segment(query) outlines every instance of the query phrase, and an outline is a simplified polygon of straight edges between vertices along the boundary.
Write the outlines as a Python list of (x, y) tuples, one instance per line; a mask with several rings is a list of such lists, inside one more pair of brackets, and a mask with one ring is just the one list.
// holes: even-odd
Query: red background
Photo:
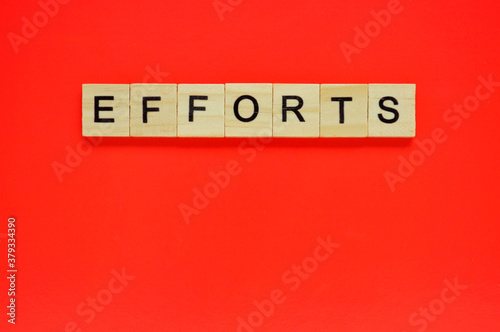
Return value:
[[(239, 316), (246, 319), (255, 308), (253, 301), (265, 301), (273, 289), (282, 289), (287, 299), (254, 331), (418, 331), (409, 321), (410, 315), (439, 297), (447, 279), (469, 286), (427, 326), (427, 331), (499, 331), (500, 325), (498, 158), (500, 87), (455, 129), (442, 118), (446, 111), (474, 93), (480, 75), (500, 82), (498, 1), (401, 1), (402, 11), (348, 62), (340, 49), (342, 41), (354, 45), (355, 27), (364, 28), (373, 18), (369, 11), (387, 9), (387, 1), (243, 1), (219, 18), (211, 1), (72, 1), (60, 7), (58, 12), (16, 51), (9, 40), (9, 32), (22, 36), (23, 16), (30, 20), (42, 9), (35, 0), (2, 3), (1, 38), (2, 79), (1, 86), (1, 232), (2, 266), (0, 331), (10, 329), (5, 313), (8, 302), (6, 281), (7, 217), (17, 218), (17, 331), (64, 331), (67, 323), (74, 321), (84, 331), (236, 331)], [(383, 174), (388, 171), (398, 174), (399, 156), (406, 158), (418, 148), (414, 139), (273, 139), (250, 161), (238, 149), (248, 139), (106, 138), (58, 180), (53, 162), (64, 164), (67, 153), (81, 144), (81, 84), (86, 83), (142, 83), (150, 69), (159, 66), (163, 83), (221, 83), (232, 82), (299, 83), (417, 83), (417, 140), (428, 139), (435, 128), (442, 128), (448, 138), (392, 192)], [(211, 180), (209, 173), (222, 171), (230, 160), (237, 160), (242, 171), (187, 224), (179, 210), (180, 203), (192, 205), (193, 189), (203, 189)], [(294, 292), (282, 280), (282, 274), (314, 253), (318, 237), (341, 244)], [(135, 277), (89, 324), (75, 309), (89, 297), (95, 297), (122, 268)]]

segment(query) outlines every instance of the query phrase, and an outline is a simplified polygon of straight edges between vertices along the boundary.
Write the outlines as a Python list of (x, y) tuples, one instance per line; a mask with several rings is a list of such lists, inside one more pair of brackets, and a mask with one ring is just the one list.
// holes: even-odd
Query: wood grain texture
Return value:
[[(320, 89), (319, 84), (273, 84), (273, 137), (319, 137), (320, 117)], [(301, 102), (296, 98), (300, 98), (303, 104), (296, 112), (291, 111), (283, 112), (283, 107), (299, 107)], [(288, 98), (284, 104), (284, 97)]]
[[(175, 137), (177, 134), (177, 84), (131, 84), (130, 93), (130, 136), (157, 137)], [(144, 106), (149, 109), (153, 108), (159, 111), (150, 111), (146, 112), (147, 116), (147, 123), (144, 122)], [(144, 98), (160, 98), (160, 100), (147, 100), (145, 106), (144, 103)]]
[[(179, 137), (224, 137), (224, 95), (225, 91), (224, 84), (178, 84), (178, 126), (177, 128)], [(205, 110), (194, 110), (191, 122), (189, 118), (190, 98), (193, 96), (206, 98), (206, 100), (200, 99), (194, 99), (193, 102), (194, 107), (203, 109)]]
[[(129, 136), (129, 84), (82, 84), (82, 132), (83, 136)], [(95, 111), (95, 103), (96, 97), (113, 98), (113, 100), (100, 100), (98, 103), (99, 107), (103, 107), (112, 108), (112, 110), (103, 110), (98, 113), (99, 119), (104, 119), (104, 121), (114, 121), (112, 122), (96, 122)]]
[[(367, 137), (368, 133), (368, 84), (321, 84), (321, 108), (320, 131), (320, 137)], [(343, 100), (348, 97), (352, 100)], [(342, 101), (337, 98), (344, 98)]]
[[(225, 137), (268, 137), (272, 136), (272, 119), (273, 97), (273, 89), (272, 84), (225, 84)], [(237, 118), (237, 113), (243, 119), (252, 120), (247, 122), (242, 121)], [(257, 113), (254, 103), (257, 103), (258, 111)], [(255, 99), (246, 98), (241, 96), (248, 96)], [(237, 106), (237, 111), (235, 111), (235, 102)]]
[[(414, 137), (416, 131), (415, 108), (415, 98), (416, 88), (415, 84), (369, 84), (369, 137)], [(394, 111), (384, 110), (383, 107), (397, 110), (397, 116)]]

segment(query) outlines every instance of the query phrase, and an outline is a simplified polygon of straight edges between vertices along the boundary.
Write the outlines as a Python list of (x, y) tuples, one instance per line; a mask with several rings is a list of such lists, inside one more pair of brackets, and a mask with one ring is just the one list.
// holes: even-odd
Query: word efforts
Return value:
[(83, 136), (184, 137), (415, 137), (415, 84), (253, 84), (228, 84), (83, 84), (82, 89), (82, 114)]

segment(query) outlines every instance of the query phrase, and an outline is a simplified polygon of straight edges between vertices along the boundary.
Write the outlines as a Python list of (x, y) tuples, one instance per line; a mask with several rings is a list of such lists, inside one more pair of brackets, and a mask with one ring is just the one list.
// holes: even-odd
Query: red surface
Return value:
[[(1, 87), (1, 208), (0, 239), (2, 276), (0, 331), (71, 331), (72, 321), (83, 331), (237, 331), (239, 318), (253, 317), (254, 331), (500, 331), (499, 160), (500, 86), (463, 119), (445, 112), (475, 93), (479, 75), (500, 82), (498, 1), (401, 1), (402, 10), (347, 61), (339, 45), (343, 42), (354, 45), (355, 27), (363, 28), (373, 19), (370, 12), (388, 8), (387, 1), (236, 1), (220, 21), (211, 1), (70, 1), (14, 51), (8, 33), (22, 36), (23, 16), (31, 22), (41, 6), (34, 0), (2, 3), (1, 35), (2, 82)], [(68, 152), (81, 144), (81, 83), (137, 83), (146, 82), (203, 83), (247, 82), (342, 83), (417, 83), (417, 139), (275, 139), (255, 150), (247, 139), (106, 138), (80, 159), (69, 160), (70, 171), (57, 178), (53, 162), (65, 164)], [(7, 324), (6, 235), (9, 215), (17, 218), (17, 326)], [(239, 173), (186, 224), (178, 205), (193, 205), (194, 190), (213, 185), (210, 173), (224, 170), (235, 159)], [(417, 141), (427, 140), (438, 127), (447, 137), (391, 190), (384, 173), (398, 173), (400, 158), (419, 157)], [(320, 237), (341, 245), (316, 267), (312, 260)], [(108, 287), (121, 290), (92, 319), (85, 302), (96, 295), (107, 301)], [(270, 317), (259, 316), (254, 301), (266, 304), (278, 288), (283, 292)], [(305, 261), (314, 270), (304, 281), (292, 276), (292, 267)], [(122, 271), (136, 278), (119, 288), (111, 271)], [(457, 296), (445, 289), (455, 280), (468, 287)], [(424, 319), (419, 310), (431, 305), (437, 314)], [(163, 74), (155, 77), (147, 73), (157, 66)]]

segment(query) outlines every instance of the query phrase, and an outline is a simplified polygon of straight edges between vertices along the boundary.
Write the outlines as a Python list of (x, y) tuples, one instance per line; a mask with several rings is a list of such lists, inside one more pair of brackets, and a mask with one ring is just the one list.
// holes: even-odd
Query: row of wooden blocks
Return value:
[(82, 84), (82, 120), (83, 136), (209, 137), (415, 137), (415, 84), (234, 84)]

